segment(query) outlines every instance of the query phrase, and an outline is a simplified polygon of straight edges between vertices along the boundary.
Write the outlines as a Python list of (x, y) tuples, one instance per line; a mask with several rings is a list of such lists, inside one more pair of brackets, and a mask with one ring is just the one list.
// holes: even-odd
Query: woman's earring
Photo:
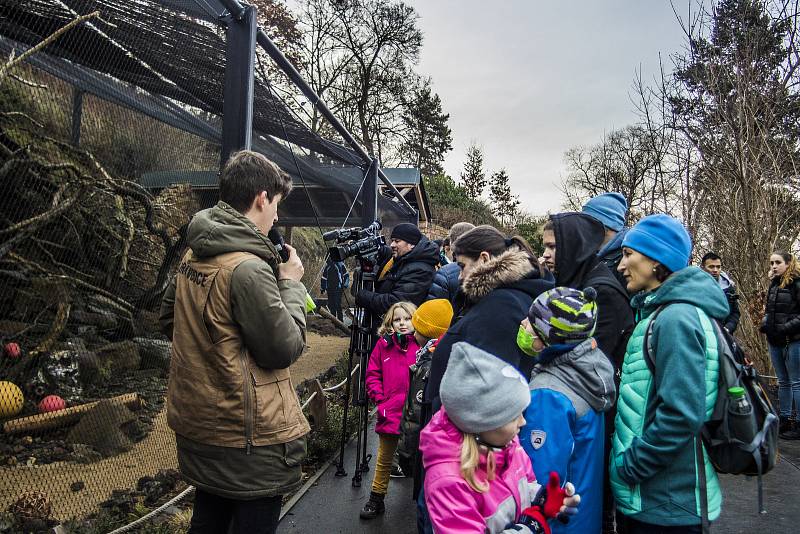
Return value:
[(656, 272), (657, 271), (657, 267), (655, 265), (652, 269), (652, 272)]

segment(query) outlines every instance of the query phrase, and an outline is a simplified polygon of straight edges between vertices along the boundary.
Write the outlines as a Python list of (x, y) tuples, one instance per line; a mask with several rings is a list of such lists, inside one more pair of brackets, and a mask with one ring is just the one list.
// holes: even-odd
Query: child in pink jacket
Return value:
[(546, 487), (537, 483), (529, 458), (520, 445), (516, 435), (525, 423), (522, 414), (530, 400), (528, 383), (517, 370), (502, 360), (465, 342), (454, 344), (440, 388), (441, 408), (421, 433), (420, 444), (425, 470), (424, 497), (435, 534), (504, 533), (515, 534), (550, 533), (549, 520), (555, 518), (564, 521), (577, 512), (580, 496), (575, 494), (571, 482), (561, 487), (557, 473), (552, 473)]
[(391, 466), (400, 435), (400, 421), (410, 382), (409, 367), (415, 363), (419, 346), (415, 339), (412, 318), (417, 308), (411, 302), (397, 302), (389, 308), (378, 331), (380, 336), (370, 357), (366, 374), (366, 385), (369, 398), (377, 404), (376, 432), (379, 436), (379, 442), (375, 470), (370, 498), (360, 513), (362, 519), (371, 519), (384, 511), (383, 499), (388, 490)]

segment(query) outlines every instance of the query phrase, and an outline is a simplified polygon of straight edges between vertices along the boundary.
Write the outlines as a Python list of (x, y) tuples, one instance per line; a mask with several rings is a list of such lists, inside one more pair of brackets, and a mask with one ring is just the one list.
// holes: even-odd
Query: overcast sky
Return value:
[[(684, 37), (668, 0), (502, 0), (490, 3), (483, 0), (410, 0), (420, 15), (419, 23), (425, 37), (418, 73), (432, 77), (434, 90), (440, 95), (453, 133), (453, 150), (445, 160), (446, 172), (458, 180), (468, 147), (472, 140), (484, 148), (486, 176), (504, 166), (511, 177), (513, 191), (519, 195), (525, 209), (536, 214), (557, 210), (562, 202), (559, 184), (566, 171), (562, 154), (572, 146), (597, 143), (605, 133), (636, 121), (635, 109), (631, 101), (632, 83), (639, 68), (649, 81), (659, 70), (659, 52), (665, 60), (683, 47)], [(685, 20), (688, 0), (673, 0), (677, 10)]]

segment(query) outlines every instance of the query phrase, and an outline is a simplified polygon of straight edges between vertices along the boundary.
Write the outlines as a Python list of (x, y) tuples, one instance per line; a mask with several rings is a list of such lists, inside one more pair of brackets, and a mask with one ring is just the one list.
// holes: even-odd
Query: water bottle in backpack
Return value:
[(752, 416), (753, 412), (753, 408), (747, 399), (745, 388), (737, 386), (728, 388), (728, 394), (731, 401), (728, 406), (728, 412), (729, 424), (732, 434), (745, 443), (751, 443), (756, 436), (759, 430), (756, 426), (756, 421)]

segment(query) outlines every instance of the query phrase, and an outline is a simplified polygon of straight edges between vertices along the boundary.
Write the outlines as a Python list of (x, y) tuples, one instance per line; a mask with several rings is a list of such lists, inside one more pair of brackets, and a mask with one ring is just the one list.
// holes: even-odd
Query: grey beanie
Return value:
[(467, 433), (478, 433), (496, 429), (512, 421), (524, 411), (530, 402), (530, 393), (527, 381), (515, 368), (506, 362), (479, 348), (464, 342), (457, 342), (453, 346), (440, 387), (440, 399), (448, 416), (459, 429)]

